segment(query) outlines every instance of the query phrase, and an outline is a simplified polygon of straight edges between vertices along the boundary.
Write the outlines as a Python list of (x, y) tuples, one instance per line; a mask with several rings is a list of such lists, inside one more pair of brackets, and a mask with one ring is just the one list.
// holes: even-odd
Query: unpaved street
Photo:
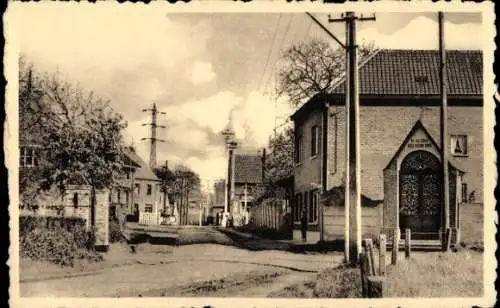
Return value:
[[(175, 247), (156, 247), (146, 244), (143, 248), (139, 247), (137, 254), (125, 253), (123, 246), (114, 246), (109, 253), (107, 262), (115, 262), (114, 267), (107, 267), (85, 276), (34, 281), (20, 282), (21, 296), (26, 297), (34, 296), (39, 297), (53, 296), (66, 297), (79, 296), (95, 297), (106, 296), (117, 297), (140, 296), (262, 296), (291, 284), (313, 278), (317, 272), (340, 264), (341, 254), (298, 254), (282, 251), (250, 251), (229, 246), (206, 244)], [(128, 262), (131, 257), (135, 264)], [(120, 266), (117, 263), (130, 264)], [(118, 263), (114, 258), (121, 258)]]

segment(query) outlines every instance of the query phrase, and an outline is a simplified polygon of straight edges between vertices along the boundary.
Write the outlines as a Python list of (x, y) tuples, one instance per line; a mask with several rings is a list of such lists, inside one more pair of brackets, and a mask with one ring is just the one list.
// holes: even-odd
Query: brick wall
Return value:
[(398, 183), (398, 179), (396, 165), (396, 161), (392, 161), (394, 162), (384, 171), (384, 190), (387, 194), (383, 202), (383, 226), (386, 228), (398, 228), (398, 218), (399, 212), (398, 195), (397, 190), (399, 186), (394, 183)]
[[(361, 175), (362, 193), (373, 199), (380, 200), (384, 198), (384, 191), (383, 170), (389, 162), (415, 123), (420, 119), (438, 145), (440, 144), (439, 127), (439, 107), (427, 107), (423, 110), (419, 107), (385, 106), (360, 106), (360, 127)], [(482, 107), (453, 106), (448, 108), (448, 134), (466, 134), (468, 138), (468, 149), (469, 155), (465, 157), (451, 157), (450, 160), (453, 165), (466, 172), (462, 180), (467, 183), (469, 192), (475, 192), (476, 202), (482, 202), (483, 176), (483, 144)], [(345, 119), (344, 106), (334, 106), (330, 113), (335, 115), (329, 117), (328, 144), (328, 188), (343, 184), (345, 156), (344, 150), (345, 126)], [(321, 183), (321, 159), (319, 155), (315, 158), (310, 158), (310, 128), (314, 125), (321, 126), (321, 109), (315, 109), (301, 126), (302, 132), (302, 162), (295, 167), (295, 191), (299, 192), (311, 189), (311, 183)]]
[[(344, 238), (345, 214), (344, 206), (331, 206), (325, 207), (324, 222), (324, 230), (325, 234), (324, 237), (326, 241), (336, 240)], [(362, 231), (363, 237), (377, 235), (380, 233), (382, 225), (382, 204), (375, 207), (362, 207)]]

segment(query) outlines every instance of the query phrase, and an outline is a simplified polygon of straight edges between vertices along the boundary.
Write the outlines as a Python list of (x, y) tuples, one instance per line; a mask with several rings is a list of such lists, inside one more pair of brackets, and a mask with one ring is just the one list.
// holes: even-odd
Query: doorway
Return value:
[(403, 238), (407, 228), (411, 229), (412, 238), (419, 239), (438, 239), (441, 225), (442, 192), (441, 169), (441, 165), (439, 159), (431, 153), (423, 150), (419, 150), (408, 154), (403, 161), (400, 168), (399, 181), (399, 194), (400, 198), (399, 211), (399, 226)]

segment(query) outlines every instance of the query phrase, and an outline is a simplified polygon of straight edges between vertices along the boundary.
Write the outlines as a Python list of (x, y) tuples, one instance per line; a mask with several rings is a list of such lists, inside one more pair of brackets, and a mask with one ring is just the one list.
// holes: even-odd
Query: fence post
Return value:
[(392, 252), (391, 264), (393, 264), (393, 265), (397, 264), (397, 260), (399, 247), (399, 228), (393, 230)]
[(368, 288), (369, 292), (368, 297), (373, 298), (382, 298), (383, 296), (383, 283), (384, 285), (385, 278), (381, 276), (370, 276), (372, 277), (368, 277)]
[(361, 277), (362, 291), (362, 297), (364, 298), (368, 297), (368, 277), (369, 273), (368, 262), (368, 257), (366, 252), (362, 252), (364, 253), (361, 253), (359, 258), (360, 262)]
[(405, 231), (405, 258), (408, 259), (410, 258), (411, 246), (411, 229), (407, 228)]
[(365, 249), (365, 253), (366, 253), (368, 261), (368, 270), (367, 275), (370, 276), (375, 275), (375, 272), (373, 258), (373, 248), (372, 239), (364, 239), (363, 241), (363, 245)]
[(387, 246), (386, 239), (386, 235), (384, 234), (380, 234), (379, 237), (379, 275), (383, 276), (384, 274), (385, 276), (386, 266), (386, 244)]

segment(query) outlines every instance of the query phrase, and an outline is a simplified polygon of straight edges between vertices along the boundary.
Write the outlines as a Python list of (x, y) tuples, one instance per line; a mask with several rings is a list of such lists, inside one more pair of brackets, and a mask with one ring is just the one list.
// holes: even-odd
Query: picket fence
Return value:
[(154, 213), (148, 212), (140, 212), (139, 215), (139, 224), (144, 225), (160, 225), (161, 223), (161, 213), (159, 212), (152, 212)]
[(261, 203), (253, 206), (250, 210), (251, 223), (256, 227), (278, 231), (282, 231), (283, 229), (287, 229), (288, 223), (286, 219), (287, 209), (287, 201), (283, 200), (275, 200), (271, 201), (264, 201)]

